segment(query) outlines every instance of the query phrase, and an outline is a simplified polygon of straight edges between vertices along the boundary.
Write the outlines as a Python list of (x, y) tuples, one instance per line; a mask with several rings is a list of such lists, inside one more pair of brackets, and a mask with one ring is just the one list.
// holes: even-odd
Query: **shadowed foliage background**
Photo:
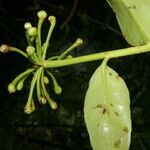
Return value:
[[(30, 115), (26, 115), (23, 111), (27, 98), (31, 79), (28, 79), (23, 90), (14, 94), (9, 95), (7, 91), (7, 85), (13, 80), (15, 76), (29, 67), (30, 63), (21, 56), (15, 53), (10, 53), (8, 54), (0, 54), (0, 131), (0, 149), (3, 150), (72, 150), (91, 150), (90, 143), (83, 116), (83, 111), (84, 99), (90, 77), (97, 67), (100, 65), (101, 61), (87, 63), (59, 68), (54, 69), (53, 71), (63, 89), (63, 92), (60, 96), (52, 95), (53, 99), (57, 101), (59, 105), (58, 109), (54, 111), (50, 109), (49, 105), (40, 107), (37, 100), (36, 103), (36, 111)], [(23, 26), (25, 22), (30, 21), (33, 25), (37, 26), (37, 18), (36, 14), (38, 10), (45, 10), (49, 15), (53, 15), (57, 17), (57, 23), (51, 39), (51, 46), (48, 51), (48, 55), (51, 56), (59, 54), (75, 41), (79, 37), (84, 40), (84, 44), (72, 52), (72, 56), (78, 56), (100, 52), (109, 50), (130, 47), (124, 39), (121, 33), (115, 17), (115, 15), (105, 0), (94, 0), (96, 1), (84, 0), (81, 1), (77, 0), (60, 0), (56, 1), (48, 0), (6, 0), (0, 0), (0, 44), (4, 43), (18, 47), (24, 51), (27, 45)], [(132, 137), (131, 150), (150, 150), (150, 118), (149, 120), (150, 112), (150, 71), (149, 67), (150, 63), (149, 54), (141, 54), (138, 55), (114, 59), (109, 61), (109, 65), (120, 74), (127, 84), (130, 92), (131, 102), (131, 107), (133, 127)], [(49, 25), (48, 21), (43, 25), (42, 39), (44, 39), (48, 30)], [(50, 88), (50, 93), (52, 88)]]

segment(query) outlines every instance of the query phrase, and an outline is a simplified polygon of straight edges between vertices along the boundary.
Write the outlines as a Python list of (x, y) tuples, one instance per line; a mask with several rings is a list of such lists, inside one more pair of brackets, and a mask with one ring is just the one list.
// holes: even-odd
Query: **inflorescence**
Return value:
[[(28, 45), (26, 48), (26, 52), (24, 52), (18, 48), (9, 46), (3, 43), (0, 47), (0, 52), (6, 53), (9, 52), (13, 51), (18, 53), (22, 55), (30, 61), (33, 65), (34, 66), (26, 70), (17, 76), (8, 86), (8, 90), (10, 94), (23, 89), (24, 83), (27, 78), (30, 74), (33, 74), (30, 87), (28, 99), (25, 107), (24, 110), (25, 113), (28, 114), (32, 113), (35, 109), (35, 106), (33, 96), (34, 91), (36, 88), (37, 98), (40, 104), (46, 104), (46, 102), (48, 102), (53, 110), (57, 109), (57, 103), (51, 98), (49, 93), (47, 91), (46, 85), (50, 82), (48, 77), (50, 77), (53, 83), (54, 87), (54, 92), (57, 94), (61, 94), (62, 90), (55, 77), (54, 76), (48, 69), (41, 65), (46, 60), (46, 56), (47, 50), (49, 46), (49, 42), (54, 28), (56, 23), (56, 18), (53, 16), (49, 16), (48, 19), (49, 23), (50, 21), (50, 25), (46, 40), (44, 43), (41, 40), (41, 31), (42, 25), (44, 21), (47, 17), (47, 13), (46, 12), (42, 10), (37, 13), (38, 19), (38, 23), (37, 27), (33, 27), (30, 22), (26, 22), (24, 25)], [(80, 39), (77, 39), (73, 45), (72, 45), (65, 51), (59, 56), (53, 56), (47, 59), (47, 61), (54, 62), (64, 59), (71, 59), (72, 57), (73, 56), (67, 54), (72, 50), (83, 43), (82, 39), (78, 38)]]

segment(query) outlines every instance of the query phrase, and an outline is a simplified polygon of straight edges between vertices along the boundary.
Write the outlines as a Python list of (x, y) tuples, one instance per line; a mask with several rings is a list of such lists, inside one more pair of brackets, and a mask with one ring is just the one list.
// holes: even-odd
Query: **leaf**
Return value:
[(128, 42), (129, 43), (134, 46), (142, 45), (148, 43), (150, 40), (150, 30), (149, 26), (150, 22), (150, 0), (107, 0), (107, 1), (110, 5), (114, 11), (115, 13), (119, 24), (122, 32), (125, 38)]
[(105, 62), (103, 62), (101, 66), (96, 70), (91, 79), (89, 85), (89, 87), (86, 94), (84, 106), (84, 113), (85, 121), (90, 138), (91, 144), (93, 148), (93, 150), (128, 150), (130, 143), (131, 130), (130, 107), (130, 102), (128, 89), (125, 83), (121, 77), (119, 77), (117, 73), (109, 67), (108, 66), (107, 67)]

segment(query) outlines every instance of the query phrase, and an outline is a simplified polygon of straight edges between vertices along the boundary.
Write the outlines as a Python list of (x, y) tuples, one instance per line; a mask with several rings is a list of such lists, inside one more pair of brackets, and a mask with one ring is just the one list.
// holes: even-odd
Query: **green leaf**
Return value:
[(122, 32), (125, 38), (128, 42), (129, 43), (134, 46), (142, 45), (148, 43), (150, 40), (150, 30), (149, 26), (150, 22), (150, 0), (107, 0), (107, 1), (110, 5), (114, 11), (115, 13), (119, 24)]
[(89, 87), (86, 94), (84, 106), (84, 113), (85, 121), (90, 138), (91, 144), (93, 148), (93, 150), (128, 150), (130, 145), (131, 128), (130, 107), (130, 102), (128, 89), (125, 83), (122, 78), (118, 76), (118, 74), (113, 70), (110, 67), (106, 66), (106, 62), (104, 61), (100, 67), (96, 70), (91, 79), (89, 85)]

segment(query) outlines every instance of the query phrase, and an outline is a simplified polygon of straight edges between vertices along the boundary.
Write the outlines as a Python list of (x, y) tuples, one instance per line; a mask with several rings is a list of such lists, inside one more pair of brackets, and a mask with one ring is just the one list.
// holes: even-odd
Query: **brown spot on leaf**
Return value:
[(120, 78), (119, 75), (116, 75), (116, 79), (118, 80)]
[(103, 107), (102, 114), (106, 114), (107, 111), (105, 107), (104, 109)]
[(118, 140), (114, 142), (114, 147), (119, 148), (120, 144), (121, 144), (121, 140), (119, 138)]
[(126, 134), (127, 133), (129, 132), (129, 129), (126, 127), (124, 127), (123, 130)]
[(109, 72), (109, 75), (112, 76), (112, 74), (113, 73)]
[(111, 103), (110, 104), (113, 108), (113, 104)]
[(98, 104), (98, 105), (93, 108), (102, 108), (103, 106), (103, 104)]
[(118, 112), (114, 112), (116, 116), (119, 116), (119, 113)]
[(132, 4), (133, 5), (128, 6), (129, 9), (136, 9), (136, 5)]
[(99, 104), (95, 107), (94, 108), (94, 109), (98, 109), (100, 113), (104, 114), (109, 113), (109, 112), (105, 104)]

